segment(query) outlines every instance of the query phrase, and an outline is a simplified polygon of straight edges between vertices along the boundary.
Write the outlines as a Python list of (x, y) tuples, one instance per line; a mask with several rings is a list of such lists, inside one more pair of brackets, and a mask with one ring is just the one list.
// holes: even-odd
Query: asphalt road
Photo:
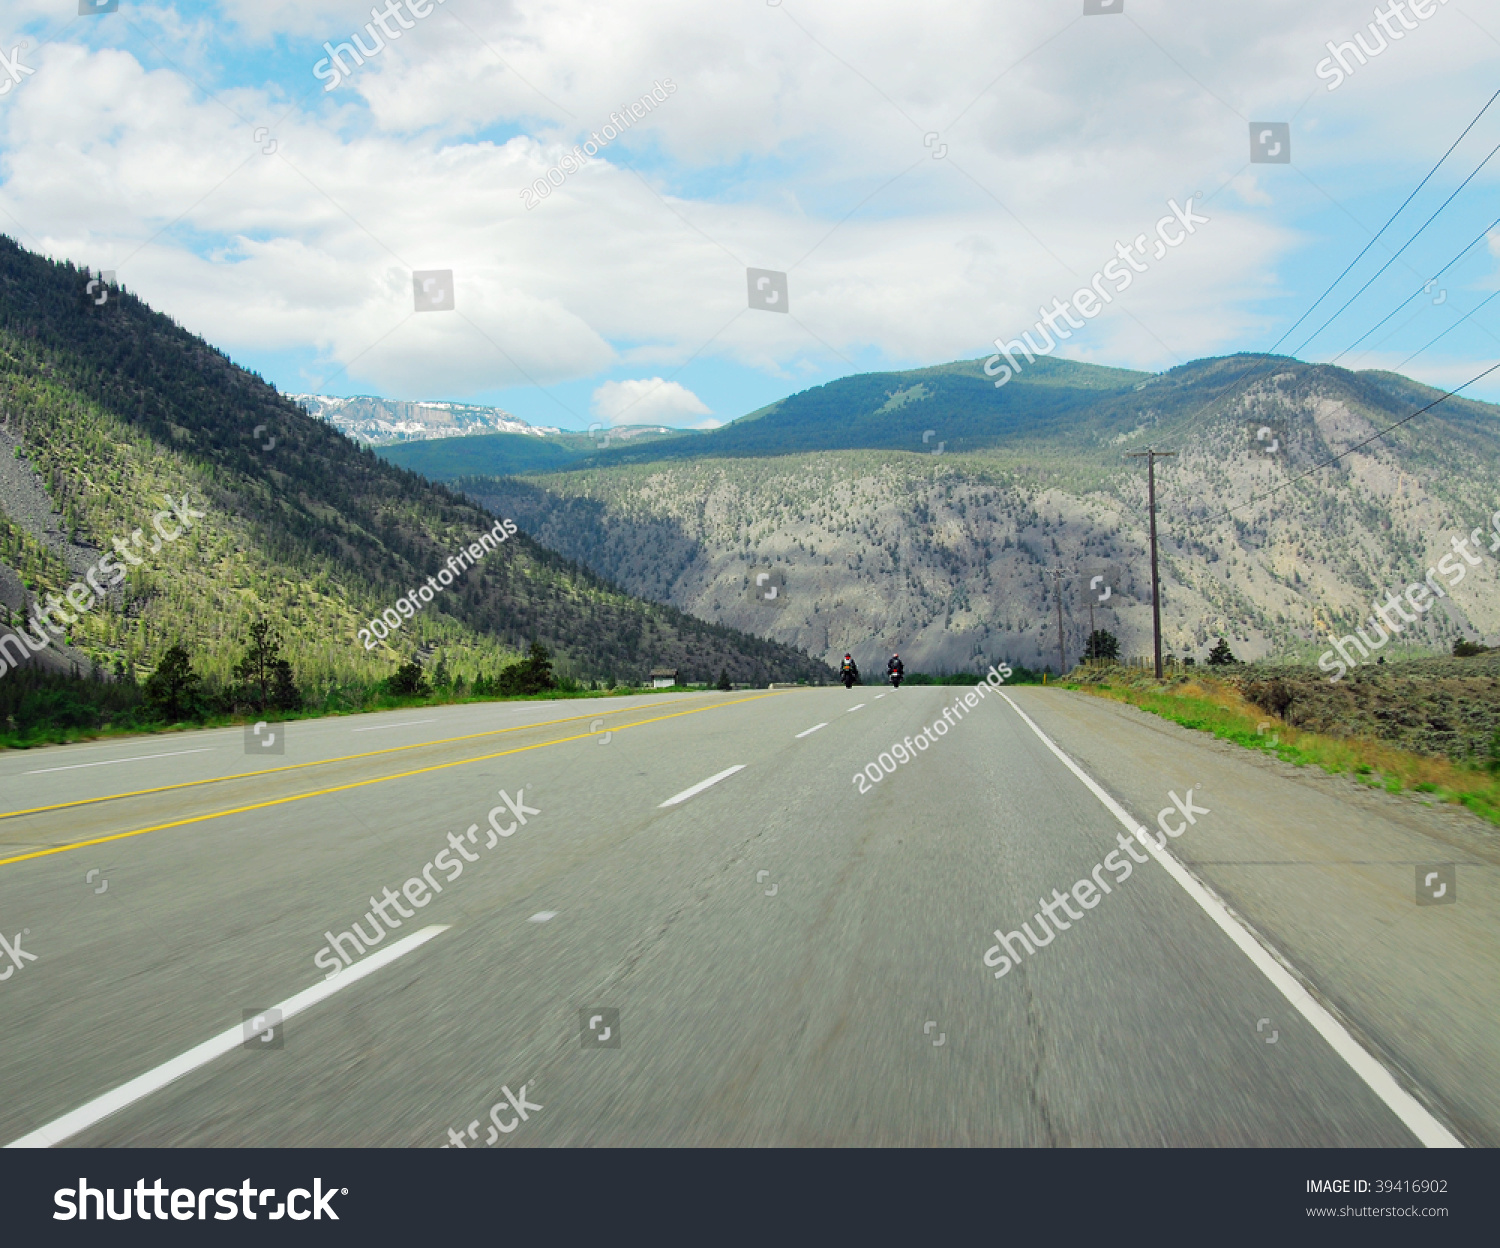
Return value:
[[(852, 778), (894, 743), (921, 733), (963, 690), (855, 688), (473, 706), (289, 724), (272, 750), (227, 729), (18, 753), (0, 760), (0, 935), (23, 934), (19, 970), (0, 948), (0, 1142), (188, 1146), (415, 1146), (626, 1145), (1391, 1145), (1500, 1142), (1500, 913), (1494, 840), (1475, 826), (1314, 778), (1093, 698), (1033, 688), (992, 695), (863, 794)], [(1089, 879), (1111, 884), (1054, 909), (1053, 939), (997, 977), (997, 935), (1038, 923), (1039, 899)], [(402, 900), (400, 927), (328, 979), (328, 938), (361, 923), (386, 888)], [(1417, 866), (1454, 864), (1456, 904), (1417, 905)], [(1126, 837), (1165, 807), (1178, 838)], [(1144, 863), (1094, 872), (1124, 837)], [(1191, 826), (1174, 812), (1191, 787)]]

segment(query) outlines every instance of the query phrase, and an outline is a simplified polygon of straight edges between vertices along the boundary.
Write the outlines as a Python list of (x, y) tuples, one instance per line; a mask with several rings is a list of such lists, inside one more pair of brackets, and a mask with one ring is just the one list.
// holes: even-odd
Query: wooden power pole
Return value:
[(1149, 536), (1151, 552), (1151, 574), (1153, 609), (1154, 664), (1155, 676), (1158, 680), (1163, 679), (1160, 614), (1155, 496), (1154, 487), (1154, 462), (1155, 458), (1174, 457), (1177, 452), (1162, 452), (1149, 448), (1141, 452), (1128, 453), (1128, 457), (1136, 458), (1145, 457), (1148, 462), (1148, 492)]
[(1061, 569), (1054, 569), (1054, 581), (1058, 628), (1059, 656), (1059, 679), (1066, 673), (1063, 623), (1060, 589), (1062, 574)]

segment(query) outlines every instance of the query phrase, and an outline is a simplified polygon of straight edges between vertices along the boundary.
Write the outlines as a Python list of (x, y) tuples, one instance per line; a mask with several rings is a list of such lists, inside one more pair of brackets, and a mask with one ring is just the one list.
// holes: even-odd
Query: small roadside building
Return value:
[(656, 668), (649, 672), (653, 688), (669, 688), (678, 685), (678, 669)]

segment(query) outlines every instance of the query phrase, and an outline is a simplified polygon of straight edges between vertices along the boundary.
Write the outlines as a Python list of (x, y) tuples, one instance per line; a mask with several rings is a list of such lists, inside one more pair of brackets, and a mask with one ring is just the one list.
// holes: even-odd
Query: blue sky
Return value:
[[(369, 3), (133, 4), (79, 17), (77, 0), (0, 5), (0, 52), (27, 43), (0, 103), (0, 228), (35, 250), (102, 269), (285, 390), (492, 403), (537, 423), (580, 429), (596, 420), (712, 424), (849, 372), (914, 367), (983, 355), (1035, 325), (1042, 307), (1068, 297), (1189, 195), (1208, 219), (1060, 348), (1066, 357), (1155, 371), (1202, 356), (1271, 348), (1356, 255), (1491, 97), (1500, 17), (1472, 0), (1406, 0), (1379, 22), (1366, 2), (1118, 0), (1123, 12), (1085, 16), (1085, 0), (889, 3), (644, 0), (633, 5), (416, 0), (385, 23), (401, 34), (330, 92), (314, 73), (326, 51), (372, 21)], [(1349, 308), (1312, 336), (1500, 144), (1497, 102), (1341, 285), (1282, 346), (1309, 359), (1400, 370), (1436, 386), (1455, 386), (1494, 363), (1500, 332), (1500, 286), (1498, 154)], [(621, 108), (671, 80), (655, 107), (577, 168), (559, 163)], [(790, 315), (747, 307), (746, 267), (787, 272)], [(412, 271), (453, 271), (453, 310), (415, 311)], [(1291, 163), (1251, 163), (1251, 122), (1288, 123)], [(1323, 58), (1358, 31), (1372, 52), (1341, 81)], [(1500, 373), (1465, 393), (1500, 401)], [(1478, 243), (1426, 291), (1432, 276), (1474, 239)], [(559, 188), (523, 197), (550, 170)]]

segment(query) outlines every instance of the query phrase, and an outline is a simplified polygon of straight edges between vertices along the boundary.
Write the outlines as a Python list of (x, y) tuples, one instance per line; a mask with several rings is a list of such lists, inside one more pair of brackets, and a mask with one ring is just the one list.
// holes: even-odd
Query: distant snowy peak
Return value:
[(562, 432), (558, 428), (532, 425), (499, 408), (444, 402), (412, 402), (388, 400), (372, 396), (341, 397), (291, 394), (285, 396), (360, 443), (378, 445), (502, 432), (544, 437)]

